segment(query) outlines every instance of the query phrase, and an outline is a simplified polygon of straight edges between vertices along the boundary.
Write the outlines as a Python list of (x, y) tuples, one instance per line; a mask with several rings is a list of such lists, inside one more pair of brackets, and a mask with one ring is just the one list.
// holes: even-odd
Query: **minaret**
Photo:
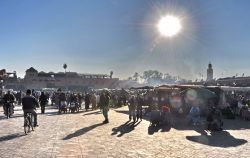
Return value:
[(209, 81), (213, 80), (213, 73), (212, 64), (210, 63), (208, 64), (207, 75), (207, 81)]

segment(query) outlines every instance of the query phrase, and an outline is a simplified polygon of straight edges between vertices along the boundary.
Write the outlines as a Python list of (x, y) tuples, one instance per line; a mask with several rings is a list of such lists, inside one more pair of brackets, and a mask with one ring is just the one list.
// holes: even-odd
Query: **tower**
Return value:
[(212, 64), (210, 63), (208, 64), (207, 75), (207, 81), (209, 81), (213, 80), (213, 71)]

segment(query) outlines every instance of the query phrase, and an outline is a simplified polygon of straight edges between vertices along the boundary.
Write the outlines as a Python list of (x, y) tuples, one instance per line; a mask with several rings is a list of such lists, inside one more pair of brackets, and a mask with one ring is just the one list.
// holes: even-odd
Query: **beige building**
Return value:
[(44, 72), (39, 72), (35, 69), (32, 67), (28, 69), (27, 68), (25, 76), (22, 82), (22, 84), (24, 84), (26, 88), (38, 89), (45, 88), (61, 88), (69, 90), (85, 90), (89, 88), (93, 88), (97, 89), (104, 88), (116, 88), (119, 84), (119, 79), (117, 78), (112, 78), (112, 76), (105, 74), (81, 74), (74, 72), (65, 72), (67, 73), (61, 72), (57, 73), (51, 72), (46, 73)]

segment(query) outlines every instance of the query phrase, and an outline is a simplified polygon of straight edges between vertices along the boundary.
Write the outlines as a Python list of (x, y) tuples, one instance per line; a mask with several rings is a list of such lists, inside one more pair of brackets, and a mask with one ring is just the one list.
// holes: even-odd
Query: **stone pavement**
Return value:
[(206, 132), (199, 129), (193, 129), (182, 126), (177, 126), (174, 128), (169, 128), (159, 129), (149, 128), (149, 122), (144, 120), (133, 125), (125, 122), (128, 120), (127, 109), (126, 107), (110, 111), (110, 124), (102, 124), (103, 119), (102, 114), (98, 111), (83, 112), (75, 114), (64, 114), (58, 115), (56, 109), (49, 108), (44, 115), (38, 114), (39, 127), (33, 132), (25, 136), (22, 128), (23, 120), (21, 108), (16, 106), (14, 118), (8, 119), (4, 119), (1, 106), (0, 115), (0, 158), (27, 158), (31, 157), (38, 158), (48, 158), (81, 157), (94, 158), (99, 157), (106, 158), (110, 157), (121, 158), (135, 158), (146, 157), (144, 158), (178, 157), (182, 158), (187, 157), (218, 157), (222, 158), (235, 157), (245, 158), (250, 157), (250, 122), (238, 120), (227, 120), (225, 123), (226, 131), (204, 135)]

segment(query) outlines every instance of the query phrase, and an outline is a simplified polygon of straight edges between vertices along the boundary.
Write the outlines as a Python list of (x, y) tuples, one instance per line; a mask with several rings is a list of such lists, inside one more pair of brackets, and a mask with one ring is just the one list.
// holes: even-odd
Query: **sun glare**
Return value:
[(181, 24), (180, 19), (176, 17), (171, 15), (167, 15), (167, 16), (161, 18), (157, 26), (159, 31), (161, 35), (168, 37), (172, 37), (179, 33), (180, 32), (182, 27)]

